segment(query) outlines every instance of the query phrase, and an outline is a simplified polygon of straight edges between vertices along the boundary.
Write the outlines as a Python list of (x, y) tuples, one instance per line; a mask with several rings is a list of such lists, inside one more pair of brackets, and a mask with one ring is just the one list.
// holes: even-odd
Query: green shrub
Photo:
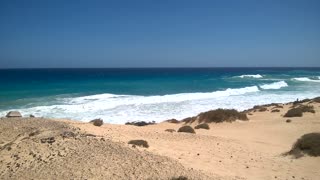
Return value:
[(302, 152), (311, 156), (320, 156), (320, 133), (310, 133), (304, 135), (296, 141), (292, 148), (287, 154), (292, 155), (298, 158), (302, 156), (303, 156)]
[(195, 129), (205, 129), (209, 130), (210, 128), (208, 124), (206, 123), (202, 123), (204, 124), (200, 124), (196, 126), (195, 125)]
[(195, 133), (194, 129), (190, 126), (182, 126), (184, 127), (180, 127), (178, 130), (178, 132), (194, 133)]
[(130, 144), (132, 144), (138, 146), (148, 148), (149, 146), (147, 141), (143, 140), (131, 140), (127, 143)]

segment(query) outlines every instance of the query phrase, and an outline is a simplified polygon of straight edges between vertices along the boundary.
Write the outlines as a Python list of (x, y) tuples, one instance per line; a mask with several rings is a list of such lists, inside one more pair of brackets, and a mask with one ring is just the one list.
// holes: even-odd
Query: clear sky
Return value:
[(29, 0), (0, 0), (0, 68), (87, 67), (222, 67), (293, 66), (320, 66), (320, 0), (315, 0), (222, 0), (218, 1), (210, 0), (206, 1), (198, 0), (127, 0)]

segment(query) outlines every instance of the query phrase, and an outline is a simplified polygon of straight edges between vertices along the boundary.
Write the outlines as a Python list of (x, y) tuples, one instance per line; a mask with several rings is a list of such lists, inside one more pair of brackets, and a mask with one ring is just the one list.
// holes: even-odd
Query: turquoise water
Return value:
[(160, 68), (156, 69), (20, 69), (0, 70), (0, 115), (5, 115), (8, 110), (19, 110), (25, 115), (33, 114), (39, 116), (61, 118), (71, 118), (86, 121), (96, 118), (103, 118), (106, 122), (115, 123), (122, 123), (135, 120), (159, 121), (171, 118), (179, 119), (194, 115), (200, 112), (221, 107), (242, 110), (261, 104), (276, 102), (286, 102), (306, 98), (320, 96), (320, 68)]

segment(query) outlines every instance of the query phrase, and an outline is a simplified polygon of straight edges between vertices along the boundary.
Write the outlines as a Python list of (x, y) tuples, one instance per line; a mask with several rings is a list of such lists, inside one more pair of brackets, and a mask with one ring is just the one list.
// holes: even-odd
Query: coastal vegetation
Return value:
[(178, 131), (179, 132), (191, 133), (195, 133), (194, 129), (190, 126), (183, 126), (179, 128)]
[(300, 137), (293, 146), (292, 148), (287, 154), (295, 156), (297, 158), (301, 157), (304, 154), (306, 154), (310, 156), (320, 156), (320, 133), (308, 133), (310, 134), (306, 134)]

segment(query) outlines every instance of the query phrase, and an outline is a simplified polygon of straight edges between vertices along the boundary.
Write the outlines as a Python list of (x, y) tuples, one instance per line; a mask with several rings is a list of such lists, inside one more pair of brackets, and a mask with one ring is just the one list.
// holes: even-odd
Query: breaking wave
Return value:
[(263, 78), (263, 76), (259, 74), (252, 75), (248, 74), (249, 75), (241, 75), (236, 77), (245, 78)]
[(285, 81), (278, 81), (280, 82), (276, 82), (268, 84), (260, 85), (259, 87), (262, 89), (279, 89), (285, 87), (289, 86), (288, 85)]

